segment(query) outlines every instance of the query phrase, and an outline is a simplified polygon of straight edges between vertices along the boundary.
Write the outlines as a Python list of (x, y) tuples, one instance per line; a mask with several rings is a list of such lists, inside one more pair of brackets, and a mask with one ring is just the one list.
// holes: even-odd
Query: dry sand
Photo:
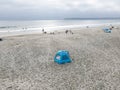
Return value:
[[(62, 33), (55, 33), (55, 35), (45, 34), (23, 35), (7, 37), (3, 37), (3, 41), (0, 41), (0, 90), (120, 90), (120, 29), (114, 29), (113, 28), (112, 33), (104, 33), (102, 29), (100, 28), (87, 28), (89, 29), (73, 30), (74, 34), (67, 34), (60, 32)], [(68, 50), (70, 53), (71, 58), (73, 59), (72, 63), (61, 65), (56, 64), (53, 59), (55, 54), (58, 50)]]

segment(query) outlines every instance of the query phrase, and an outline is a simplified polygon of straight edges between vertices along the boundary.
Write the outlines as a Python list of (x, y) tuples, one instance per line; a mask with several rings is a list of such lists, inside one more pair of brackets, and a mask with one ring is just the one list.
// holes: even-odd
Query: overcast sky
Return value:
[(50, 19), (61, 19), (73, 17), (85, 18), (90, 17), (95, 18), (95, 17), (99, 18), (106, 17), (120, 17), (120, 0), (0, 0), (0, 19), (11, 19), (9, 20), (16, 19)]

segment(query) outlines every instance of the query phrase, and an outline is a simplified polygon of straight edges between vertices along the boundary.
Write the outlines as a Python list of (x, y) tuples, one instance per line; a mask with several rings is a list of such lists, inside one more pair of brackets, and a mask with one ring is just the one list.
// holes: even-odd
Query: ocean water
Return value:
[(112, 24), (112, 25), (116, 24), (120, 24), (120, 20), (118, 19), (114, 19), (116, 20), (36, 20), (20, 21), (0, 21), (0, 33), (7, 32), (13, 32), (28, 31), (41, 31), (43, 28), (48, 31), (53, 30), (69, 29), (76, 28), (85, 27), (87, 26), (92, 27), (104, 25), (108, 25)]

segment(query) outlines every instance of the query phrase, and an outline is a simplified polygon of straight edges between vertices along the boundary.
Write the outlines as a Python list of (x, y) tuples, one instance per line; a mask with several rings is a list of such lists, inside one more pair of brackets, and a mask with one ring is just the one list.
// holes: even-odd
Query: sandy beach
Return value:
[[(38, 34), (40, 33), (34, 34), (24, 35), (8, 36), (2, 37), (4, 41), (0, 41), (0, 90), (120, 90), (120, 29), (116, 29), (114, 28), (111, 33), (106, 33), (99, 27), (95, 27), (97, 28), (87, 28), (76, 30), (72, 30), (74, 34), (65, 34), (64, 32), (60, 32), (56, 31), (54, 35), (52, 34)], [(72, 59), (72, 63), (68, 63), (66, 64), (60, 65), (54, 62), (54, 56), (58, 50), (68, 50)]]

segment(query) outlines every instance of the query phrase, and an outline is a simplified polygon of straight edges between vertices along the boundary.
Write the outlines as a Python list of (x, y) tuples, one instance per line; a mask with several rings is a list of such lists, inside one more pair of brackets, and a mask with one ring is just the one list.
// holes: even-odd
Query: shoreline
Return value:
[[(101, 24), (97, 25), (90, 25), (92, 26), (85, 25), (81, 27), (81, 25), (74, 25), (64, 26), (60, 26), (45, 28), (47, 27), (44, 28), (47, 33), (48, 31), (48, 33), (57, 31), (62, 32), (66, 30), (74, 30), (72, 31), (76, 30), (90, 28), (101, 28), (102, 29), (104, 27), (109, 27), (111, 25), (115, 25), (113, 26), (117, 27), (120, 25), (118, 24)], [(24, 30), (16, 30), (12, 31), (14, 30), (9, 31), (11, 30), (5, 32), (5, 30), (3, 33), (3, 29), (0, 33), (0, 37), (12, 36), (21, 35), (25, 35), (29, 34), (27, 35), (32, 34), (38, 34), (36, 33), (42, 34), (42, 28), (35, 28), (37, 29), (33, 29), (27, 30), (28, 29)]]

